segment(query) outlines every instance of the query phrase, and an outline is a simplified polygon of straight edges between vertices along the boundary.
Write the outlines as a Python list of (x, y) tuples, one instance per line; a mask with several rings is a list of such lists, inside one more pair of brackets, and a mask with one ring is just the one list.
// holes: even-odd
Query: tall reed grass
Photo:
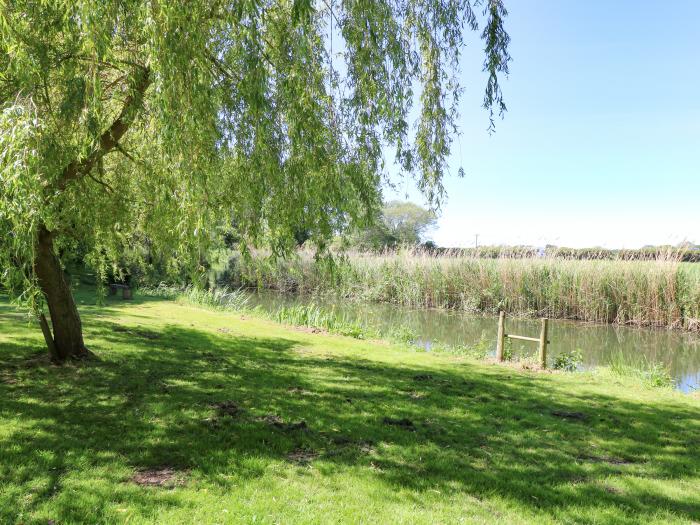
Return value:
[(625, 356), (621, 351), (612, 357), (609, 367), (610, 371), (614, 374), (623, 377), (629, 377), (634, 378), (651, 387), (656, 387), (667, 388), (674, 386), (674, 381), (667, 366), (657, 362), (651, 361), (644, 355), (634, 356)]
[(272, 312), (268, 316), (278, 322), (298, 326), (320, 329), (339, 334), (361, 339), (367, 338), (369, 336), (380, 336), (376, 331), (364, 326), (358, 324), (339, 314), (333, 310), (328, 310), (313, 304), (305, 305), (283, 306)]
[(207, 290), (188, 285), (183, 287), (171, 286), (162, 283), (154, 287), (140, 287), (138, 291), (140, 295), (170, 299), (175, 299), (181, 302), (210, 308), (220, 310), (229, 310), (236, 311), (245, 309), (249, 301), (249, 295), (244, 291), (240, 289), (231, 290), (222, 288)]
[(682, 263), (674, 254), (660, 254), (656, 260), (581, 260), (550, 256), (529, 258), (502, 256), (491, 260), (457, 253), (435, 254), (423, 251), (406, 250), (384, 254), (354, 253), (336, 257), (333, 261), (316, 261), (310, 253), (302, 252), (292, 259), (276, 260), (260, 255), (247, 260), (235, 256), (229, 263), (229, 284), (305, 294), (335, 294), (360, 301), (385, 302), (415, 308), (437, 308), (492, 313), (502, 309), (514, 315), (572, 319), (594, 322), (700, 330), (700, 263)]
[(456, 355), (469, 356), (474, 358), (483, 359), (492, 353), (492, 342), (485, 335), (475, 344), (452, 345), (441, 343), (432, 343), (426, 346), (425, 341), (420, 341), (419, 334), (406, 325), (398, 325), (388, 329), (358, 323), (339, 313), (334, 308), (328, 309), (313, 304), (303, 305), (283, 306), (269, 313), (258, 309), (256, 313), (272, 319), (280, 323), (322, 330), (359, 339), (382, 339), (406, 346), (415, 350), (420, 349)]

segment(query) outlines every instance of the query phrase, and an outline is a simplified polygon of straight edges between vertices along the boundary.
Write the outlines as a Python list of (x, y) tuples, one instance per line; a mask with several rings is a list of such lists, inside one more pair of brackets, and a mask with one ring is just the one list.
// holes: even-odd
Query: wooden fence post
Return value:
[(500, 310), (499, 315), (498, 328), (497, 343), (496, 354), (496, 358), (498, 362), (503, 362), (504, 358), (504, 350), (505, 328), (505, 312)]
[(547, 367), (547, 359), (548, 319), (546, 318), (542, 318), (541, 323), (541, 328), (539, 344), (539, 359), (541, 368), (544, 369)]

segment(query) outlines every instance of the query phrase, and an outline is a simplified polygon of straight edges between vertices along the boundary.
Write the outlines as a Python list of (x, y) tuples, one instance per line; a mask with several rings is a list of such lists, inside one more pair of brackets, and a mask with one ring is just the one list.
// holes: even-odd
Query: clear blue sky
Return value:
[[(700, 243), (700, 0), (675, 1), (627, 0), (505, 0), (509, 11), (506, 25), (512, 39), (510, 77), (502, 83), (509, 111), (492, 136), (487, 133), (488, 116), (481, 106), (485, 77), (480, 71), (482, 45), (476, 34), (471, 35), (462, 62), (462, 79), (466, 89), (461, 106), (461, 136), (454, 142), (450, 177), (445, 181), (449, 197), (432, 238), (442, 246), (473, 246), (475, 233), (480, 234), (479, 244), (515, 244), (626, 247), (690, 240)], [(412, 201), (423, 202), (410, 183), (404, 183), (399, 198), (407, 192)], [(460, 165), (467, 171), (464, 180), (455, 176)]]

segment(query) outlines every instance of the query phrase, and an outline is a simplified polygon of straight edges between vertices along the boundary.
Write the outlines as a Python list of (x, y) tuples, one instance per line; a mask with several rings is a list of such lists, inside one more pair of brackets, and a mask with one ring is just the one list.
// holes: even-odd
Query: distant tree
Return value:
[(390, 236), (395, 240), (395, 244), (406, 245), (417, 245), (423, 240), (426, 233), (435, 227), (437, 223), (437, 219), (434, 212), (420, 206), (411, 202), (391, 201), (384, 206), (382, 214), (382, 219), (386, 226)]
[[(296, 243), (295, 232), (305, 231), (321, 250), (335, 233), (366, 222), (379, 207), (384, 145), (393, 145), (402, 172), (413, 175), (429, 202), (438, 204), (444, 192), (441, 182), (456, 122), (460, 88), (457, 67), (467, 30), (477, 30), (478, 18), (470, 0), (348, 0), (333, 3), (308, 0), (205, 0), (171, 1), (109, 0), (72, 2), (17, 0), (1, 3), (0, 16), (0, 279), (10, 293), (37, 313), (48, 348), (56, 361), (86, 354), (80, 318), (64, 273), (62, 257), (79, 245), (85, 247), (87, 260), (104, 279), (134, 236), (148, 239), (151, 253), (176, 268), (188, 264), (196, 271), (213, 238), (222, 237), (220, 227), (233, 216), (244, 245), (267, 243), (276, 254), (289, 252)], [(508, 37), (502, 25), (506, 11), (501, 0), (475, 1), (484, 16), (483, 32), (487, 83), (483, 105), (493, 113), (505, 110), (497, 76), (508, 71)], [(343, 43), (330, 50), (328, 35), (339, 35)], [(51, 327), (43, 315), (48, 306)], [(411, 111), (417, 97), (421, 107)]]
[(384, 205), (381, 212), (371, 225), (356, 232), (351, 241), (354, 246), (363, 249), (371, 249), (375, 250), (400, 246), (416, 246), (425, 240), (426, 233), (435, 227), (437, 221), (435, 213), (414, 203), (394, 200), (389, 202)]
[(430, 240), (426, 240), (420, 244), (420, 247), (425, 250), (429, 252), (434, 252), (438, 251), (438, 246), (434, 241)]
[(312, 234), (310, 230), (298, 228), (293, 231), (293, 235), (296, 245), (299, 247), (303, 246), (305, 242), (312, 238)]

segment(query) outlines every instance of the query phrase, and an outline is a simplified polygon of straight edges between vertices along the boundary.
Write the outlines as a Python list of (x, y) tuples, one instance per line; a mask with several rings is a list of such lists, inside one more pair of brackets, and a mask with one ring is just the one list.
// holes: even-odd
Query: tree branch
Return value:
[(240, 82), (242, 80), (240, 76), (235, 75), (233, 72), (229, 71), (225, 65), (215, 56), (211, 52), (207, 52), (206, 57), (211, 63), (224, 77), (230, 81), (236, 82)]
[(144, 163), (140, 161), (135, 158), (128, 152), (127, 152), (119, 142), (117, 142), (115, 147), (117, 151), (124, 155), (126, 158), (130, 160), (136, 164), (142, 164)]
[(114, 190), (111, 185), (99, 179), (93, 175), (89, 172), (87, 172), (87, 176), (91, 179), (97, 183), (101, 185), (110, 193), (114, 193)]
[(78, 179), (87, 174), (101, 158), (115, 148), (120, 140), (132, 123), (142, 103), (144, 94), (151, 82), (150, 69), (146, 67), (138, 72), (136, 76), (133, 90), (126, 98), (119, 116), (105, 132), (100, 136), (98, 143), (85, 159), (73, 161), (65, 167), (57, 185), (59, 191), (64, 190), (70, 181)]
[(38, 316), (38, 320), (49, 351), (50, 356), (52, 360), (58, 359), (58, 354), (54, 339), (50, 328), (46, 318), (42, 311)]

